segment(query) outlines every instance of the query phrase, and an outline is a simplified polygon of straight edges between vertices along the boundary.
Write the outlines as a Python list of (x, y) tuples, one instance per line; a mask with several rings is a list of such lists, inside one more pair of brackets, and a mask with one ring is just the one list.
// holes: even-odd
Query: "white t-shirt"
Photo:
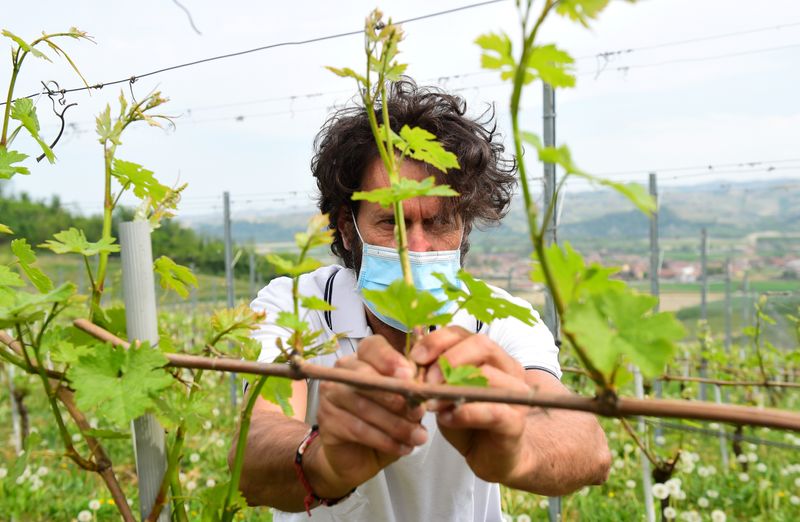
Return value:
[[(310, 519), (306, 513), (286, 513), (275, 510), (274, 521), (366, 521), (395, 522), (414, 521), (501, 522), (499, 485), (484, 482), (472, 472), (461, 455), (443, 438), (437, 427), (435, 413), (426, 413), (422, 421), (428, 432), (428, 441), (384, 469), (357, 489), (350, 498), (335, 506), (313, 508)], [(305, 319), (312, 329), (321, 330), (320, 340), (328, 339), (336, 333), (345, 334), (336, 352), (310, 359), (310, 363), (332, 367), (338, 358), (355, 353), (359, 340), (373, 334), (366, 321), (365, 309), (356, 285), (356, 276), (352, 270), (334, 265), (300, 276), (299, 293), (305, 296), (315, 296), (325, 299), (337, 308), (331, 312), (309, 311)], [(464, 310), (457, 312), (452, 324), (486, 335), (503, 348), (525, 368), (547, 371), (560, 380), (561, 372), (558, 360), (558, 349), (548, 328), (540, 321), (533, 327), (512, 318), (499, 320), (486, 324), (480, 323)], [(287, 339), (288, 331), (272, 323), (278, 312), (292, 310), (291, 279), (282, 276), (270, 282), (250, 305), (253, 310), (266, 312), (266, 320), (252, 336), (263, 344), (259, 362), (272, 362), (280, 353), (275, 344), (276, 337)], [(318, 381), (309, 379), (306, 423), (315, 424), (318, 404)], [(529, 303), (492, 286), (496, 294), (524, 306), (530, 307)]]

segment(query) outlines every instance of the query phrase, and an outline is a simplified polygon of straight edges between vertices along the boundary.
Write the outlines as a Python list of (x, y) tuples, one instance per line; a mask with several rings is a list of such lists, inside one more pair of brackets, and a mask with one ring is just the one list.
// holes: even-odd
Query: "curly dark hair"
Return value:
[[(437, 176), (438, 182), (448, 184), (461, 195), (450, 199), (466, 225), (461, 247), (462, 259), (469, 248), (468, 235), (475, 223), (485, 226), (496, 224), (507, 212), (516, 183), (516, 161), (505, 157), (500, 135), (496, 130), (494, 108), (490, 107), (476, 120), (466, 116), (466, 103), (462, 97), (449, 94), (435, 87), (419, 87), (412, 79), (406, 77), (389, 85), (387, 97), (391, 128), (398, 133), (404, 125), (422, 128), (434, 134), (445, 149), (456, 155), (461, 169), (450, 169), (444, 176)], [(340, 109), (329, 118), (315, 138), (311, 168), (320, 192), (318, 204), (321, 213), (329, 213), (331, 226), (335, 231), (331, 250), (350, 268), (358, 269), (359, 261), (344, 245), (341, 231), (336, 228), (341, 212), (357, 212), (356, 202), (351, 202), (352, 193), (359, 190), (365, 170), (378, 154), (365, 109), (362, 104)], [(380, 105), (374, 110), (380, 115)]]

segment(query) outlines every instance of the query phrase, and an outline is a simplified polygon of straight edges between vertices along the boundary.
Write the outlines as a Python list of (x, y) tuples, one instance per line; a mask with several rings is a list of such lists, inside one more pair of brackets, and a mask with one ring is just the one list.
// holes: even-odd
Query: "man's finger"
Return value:
[(343, 442), (359, 444), (373, 449), (382, 453), (399, 456), (408, 455), (414, 447), (398, 441), (383, 431), (343, 409), (336, 406), (332, 403), (323, 401), (320, 405), (318, 413), (318, 418), (320, 425), (320, 436), (326, 444), (335, 445)]
[[(394, 413), (402, 416), (413, 422), (419, 422), (424, 414), (424, 408), (420, 405), (411, 407), (407, 399), (400, 394), (386, 391), (372, 390), (367, 390), (358, 388), (354, 388), (344, 385), (339, 385), (341, 389), (334, 386), (328, 386), (329, 390), (342, 389), (353, 390), (358, 395), (369, 399)], [(354, 356), (347, 356), (337, 360), (335, 367), (348, 369), (364, 374), (380, 375), (370, 364), (359, 360)]]
[(468, 337), (472, 334), (463, 328), (455, 326), (450, 326), (438, 329), (420, 338), (411, 350), (410, 354), (413, 361), (417, 364), (423, 366), (429, 365), (436, 361), (440, 355), (462, 340)]
[[(506, 352), (489, 338), (483, 335), (472, 334), (454, 344), (441, 355), (453, 367), (466, 365), (481, 366), (487, 365), (492, 366), (510, 375), (521, 378), (524, 374), (524, 369)], [(438, 364), (429, 366), (425, 379), (426, 382), (434, 384), (443, 383), (444, 379)]]
[(357, 354), (358, 359), (367, 363), (373, 367), (379, 374), (406, 380), (410, 380), (414, 378), (416, 371), (415, 365), (407, 359), (399, 352), (382, 336), (378, 335), (374, 335), (363, 339), (359, 344)]

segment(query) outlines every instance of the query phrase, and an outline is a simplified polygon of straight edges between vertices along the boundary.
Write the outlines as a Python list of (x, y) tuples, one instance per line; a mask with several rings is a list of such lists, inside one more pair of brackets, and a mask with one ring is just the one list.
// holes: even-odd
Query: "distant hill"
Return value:
[[(722, 238), (742, 238), (754, 232), (768, 230), (800, 232), (800, 183), (796, 180), (772, 180), (722, 184), (718, 182), (691, 186), (663, 188), (660, 197), (660, 235), (665, 238), (696, 237), (701, 227), (706, 227), (712, 236)], [(620, 240), (639, 239), (647, 241), (650, 221), (621, 196), (607, 190), (564, 193), (559, 228), (559, 238), (579, 243), (588, 240)], [(265, 210), (262, 219), (257, 212), (248, 214), (247, 221), (234, 221), (231, 228), (236, 242), (270, 243), (291, 241), (295, 232), (303, 229), (315, 209), (296, 209), (280, 215)], [(471, 241), (475, 250), (496, 251), (527, 249), (527, 230), (521, 204), (518, 199), (500, 226), (472, 232)], [(213, 217), (182, 221), (201, 234), (213, 237), (223, 237), (221, 217)]]

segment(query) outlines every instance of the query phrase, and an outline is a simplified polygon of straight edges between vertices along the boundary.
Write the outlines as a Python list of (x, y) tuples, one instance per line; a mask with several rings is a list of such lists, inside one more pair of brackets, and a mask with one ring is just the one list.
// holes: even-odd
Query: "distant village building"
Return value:
[(681, 283), (693, 283), (697, 281), (700, 270), (696, 263), (681, 261), (670, 261), (665, 262), (660, 272), (660, 278), (664, 280), (669, 280)]

